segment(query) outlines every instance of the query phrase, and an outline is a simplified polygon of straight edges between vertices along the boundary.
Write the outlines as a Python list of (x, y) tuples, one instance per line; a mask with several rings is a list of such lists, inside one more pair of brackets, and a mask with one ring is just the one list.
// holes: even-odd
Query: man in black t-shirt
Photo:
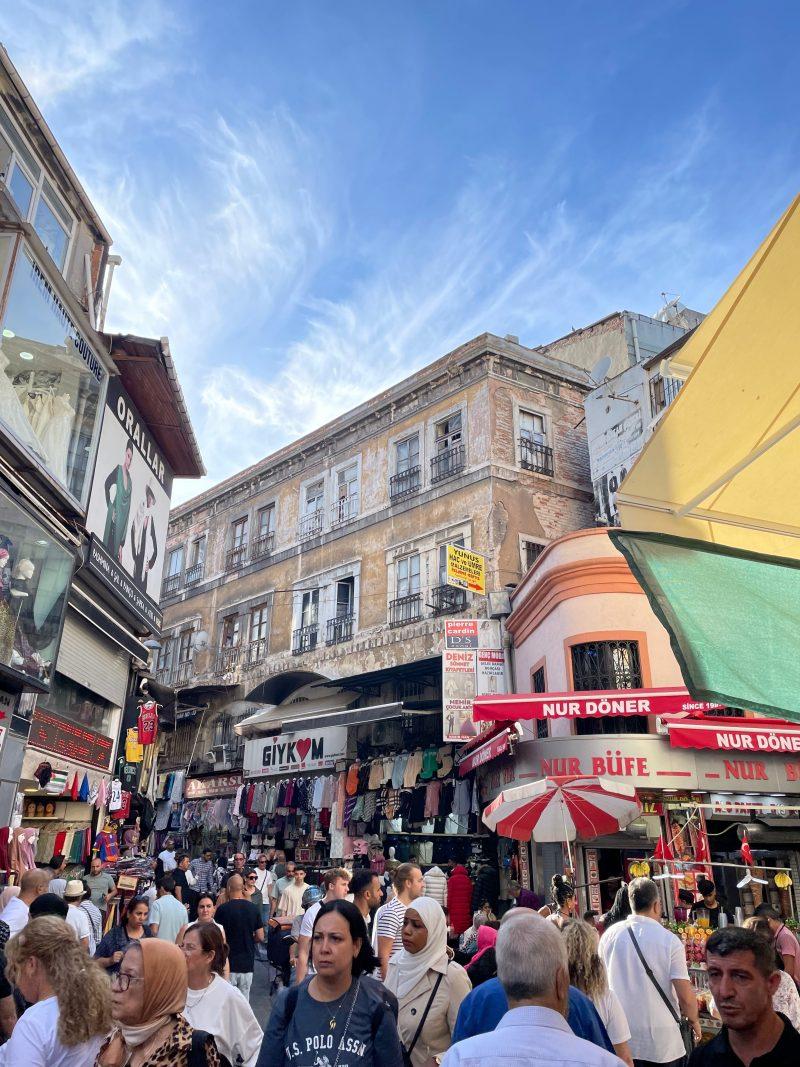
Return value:
[(224, 929), (229, 950), (230, 982), (239, 989), (248, 1000), (253, 977), (255, 958), (255, 943), (264, 941), (264, 928), (260, 908), (243, 898), (243, 881), (240, 875), (232, 873), (227, 882), (228, 901), (217, 908), (214, 918)]
[(190, 862), (189, 854), (182, 853), (177, 856), (177, 866), (172, 875), (175, 885), (175, 897), (186, 906), (191, 921), (196, 920), (196, 905), (198, 894), (189, 883), (187, 878)]
[(718, 899), (715, 883), (709, 879), (701, 877), (697, 883), (697, 888), (703, 899), (693, 904), (690, 910), (691, 917), (694, 921), (703, 910), (708, 914), (710, 928), (716, 930), (719, 926), (719, 917), (724, 911), (729, 922), (733, 921), (732, 916), (724, 908), (722, 904)]
[(721, 1033), (707, 1044), (694, 1050), (690, 1058), (689, 1067), (739, 1067), (743, 1064), (758, 1063), (759, 1067), (789, 1067), (800, 1062), (800, 1036), (785, 1016), (775, 1012), (772, 998), (780, 983), (774, 948), (768, 941), (753, 931), (734, 927), (717, 930), (709, 939), (706, 946), (708, 983), (724, 1028)]

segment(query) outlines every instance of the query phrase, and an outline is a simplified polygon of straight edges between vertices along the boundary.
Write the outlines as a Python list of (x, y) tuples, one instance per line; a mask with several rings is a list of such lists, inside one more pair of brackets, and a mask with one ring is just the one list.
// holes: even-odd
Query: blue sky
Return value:
[[(124, 260), (116, 274), (107, 327), (169, 338), (209, 472), (207, 486), (319, 425), (480, 332), (516, 333), (525, 344), (540, 344), (622, 307), (653, 314), (665, 291), (704, 311), (712, 306), (800, 186), (800, 136), (796, 74), (800, 12), (796, 2), (541, 2), (456, 0), (205, 2), (3, 0), (0, 35), (105, 221)], [(192, 481), (175, 487), (178, 500), (201, 487)]]

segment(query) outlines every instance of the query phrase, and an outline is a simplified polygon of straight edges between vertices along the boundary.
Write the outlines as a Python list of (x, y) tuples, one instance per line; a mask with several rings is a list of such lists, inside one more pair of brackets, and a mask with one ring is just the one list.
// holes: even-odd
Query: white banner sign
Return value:
[[(445, 741), (465, 741), (475, 737), (488, 728), (488, 724), (473, 722), (472, 703), (477, 694), (505, 694), (504, 655), (501, 648), (485, 647), (484, 640), (492, 638), (499, 644), (499, 634), (494, 632), (493, 620), (453, 620), (450, 624), (453, 630), (446, 630), (446, 645), (442, 653), (443, 687), (443, 721)], [(461, 628), (456, 630), (454, 623)]]
[(331, 727), (312, 731), (282, 733), (274, 737), (248, 740), (245, 745), (244, 764), (245, 777), (257, 777), (331, 769), (335, 766), (336, 762), (345, 758), (347, 750), (347, 727)]

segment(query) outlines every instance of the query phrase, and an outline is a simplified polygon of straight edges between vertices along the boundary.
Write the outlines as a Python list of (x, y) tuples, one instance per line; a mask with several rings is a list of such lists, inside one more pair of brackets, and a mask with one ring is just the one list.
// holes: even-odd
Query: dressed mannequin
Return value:
[(0, 417), (21, 443), (45, 460), (47, 455), (45, 448), (35, 433), (26, 415), (8, 372), (9, 360), (7, 356), (0, 347)]
[(70, 440), (76, 414), (70, 403), (70, 394), (64, 394), (51, 398), (49, 406), (49, 417), (40, 435), (41, 442), (47, 454), (51, 471), (66, 486), (68, 474), (67, 469)]

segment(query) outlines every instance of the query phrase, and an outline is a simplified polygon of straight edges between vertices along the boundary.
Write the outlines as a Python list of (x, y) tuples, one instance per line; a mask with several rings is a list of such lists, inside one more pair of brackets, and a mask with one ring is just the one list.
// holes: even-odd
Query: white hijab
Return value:
[(428, 938), (426, 944), (419, 952), (412, 954), (403, 949), (391, 959), (386, 980), (386, 987), (401, 1000), (411, 992), (430, 970), (446, 974), (448, 964), (447, 943), (447, 925), (444, 913), (440, 904), (432, 898), (423, 896), (413, 901), (408, 907), (417, 912), (428, 931)]

